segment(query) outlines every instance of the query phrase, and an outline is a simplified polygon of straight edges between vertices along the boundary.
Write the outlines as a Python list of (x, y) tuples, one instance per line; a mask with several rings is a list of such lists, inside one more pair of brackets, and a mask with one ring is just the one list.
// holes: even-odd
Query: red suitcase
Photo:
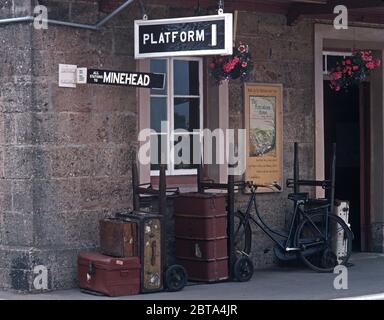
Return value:
[(79, 288), (104, 294), (110, 296), (122, 296), (139, 294), (140, 290), (140, 261), (139, 257), (117, 258), (106, 256), (96, 252), (85, 252), (78, 255), (78, 284)]
[(214, 282), (220, 281), (228, 279), (228, 258), (215, 259), (207, 260), (188, 258), (184, 258), (178, 257), (178, 263), (183, 266), (186, 270), (188, 275), (189, 280), (197, 281)]
[(227, 258), (227, 237), (220, 238), (211, 240), (198, 239), (176, 238), (176, 253), (177, 257), (184, 258), (193, 258), (205, 260), (213, 260), (218, 259)]
[(214, 239), (227, 236), (227, 213), (221, 215), (204, 217), (199, 215), (187, 215), (175, 213), (175, 237), (187, 237), (198, 239)]
[(206, 217), (226, 214), (226, 194), (211, 194), (189, 193), (185, 193), (175, 198), (174, 205), (174, 212), (180, 214), (187, 215), (202, 216)]
[(226, 196), (221, 194), (206, 194), (191, 193), (184, 194), (175, 199), (175, 224), (176, 246), (176, 255), (178, 263), (185, 267), (189, 280), (213, 282), (228, 279), (228, 250), (226, 200)]

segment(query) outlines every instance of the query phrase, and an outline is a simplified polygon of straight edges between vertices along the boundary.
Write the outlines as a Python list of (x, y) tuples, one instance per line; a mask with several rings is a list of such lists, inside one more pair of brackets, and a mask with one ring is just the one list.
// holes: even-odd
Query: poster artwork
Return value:
[[(281, 186), (283, 181), (282, 168), (282, 121), (281, 117), (282, 109), (282, 85), (278, 84), (266, 84), (248, 83), (245, 87), (245, 127), (247, 131), (247, 154), (245, 179), (258, 184), (269, 185), (276, 182)], [(265, 188), (259, 188), (257, 192), (272, 192), (272, 190)]]
[(256, 157), (265, 155), (276, 156), (276, 97), (264, 97), (250, 96), (250, 140), (249, 157)]

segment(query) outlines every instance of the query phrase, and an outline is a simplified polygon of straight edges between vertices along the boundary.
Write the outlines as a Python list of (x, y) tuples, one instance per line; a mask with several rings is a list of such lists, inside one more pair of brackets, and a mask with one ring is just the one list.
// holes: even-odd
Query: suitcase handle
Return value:
[(88, 272), (87, 272), (90, 276), (94, 275), (95, 271), (95, 269), (93, 263), (90, 261), (89, 260), (88, 267)]
[(152, 241), (151, 246), (152, 250), (151, 261), (151, 265), (154, 266), (156, 262), (156, 241)]

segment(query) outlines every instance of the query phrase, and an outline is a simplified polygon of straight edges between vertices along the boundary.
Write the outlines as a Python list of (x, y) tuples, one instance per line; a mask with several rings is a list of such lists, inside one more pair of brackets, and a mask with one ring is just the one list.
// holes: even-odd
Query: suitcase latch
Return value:
[(95, 273), (95, 269), (93, 263), (90, 261), (88, 264), (88, 270), (86, 275), (86, 279), (88, 283), (89, 282), (94, 274)]
[(202, 258), (202, 253), (200, 247), (198, 243), (195, 243), (195, 256), (199, 258)]

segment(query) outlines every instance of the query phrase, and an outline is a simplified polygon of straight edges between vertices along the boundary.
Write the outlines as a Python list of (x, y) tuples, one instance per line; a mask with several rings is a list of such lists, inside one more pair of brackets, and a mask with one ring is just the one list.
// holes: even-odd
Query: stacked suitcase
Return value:
[(214, 282), (228, 279), (227, 223), (226, 200), (226, 195), (189, 193), (181, 195), (174, 201), (175, 222), (176, 256), (178, 263), (187, 270), (189, 280), (200, 281)]
[(87, 252), (80, 254), (78, 258), (78, 283), (79, 287), (88, 291), (100, 293), (111, 296), (119, 296), (137, 294), (140, 292), (152, 292), (162, 290), (162, 272), (163, 260), (162, 262), (161, 243), (162, 239), (161, 232), (161, 216), (156, 214), (151, 214), (144, 212), (136, 212), (128, 214), (122, 214), (113, 219), (105, 219), (100, 221), (100, 241), (101, 253)]

